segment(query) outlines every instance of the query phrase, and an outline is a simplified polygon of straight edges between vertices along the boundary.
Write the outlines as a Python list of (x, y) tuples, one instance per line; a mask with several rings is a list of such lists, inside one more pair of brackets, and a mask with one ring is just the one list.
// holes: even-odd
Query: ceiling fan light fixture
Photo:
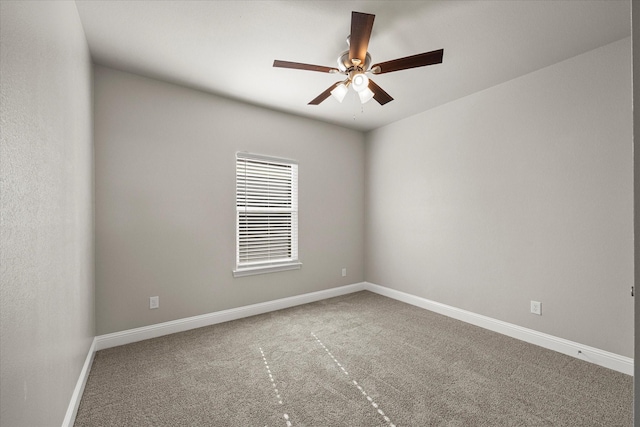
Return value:
[(340, 103), (343, 101), (348, 91), (347, 87), (344, 83), (340, 83), (330, 92), (333, 97)]
[(374, 96), (373, 90), (372, 92), (368, 87), (363, 90), (359, 92), (358, 93), (361, 103), (362, 104), (364, 104), (371, 100)]
[(369, 80), (367, 76), (363, 73), (356, 73), (352, 78), (352, 86), (356, 92), (360, 92), (363, 91), (368, 88), (369, 82)]
[(349, 49), (341, 53), (337, 60), (337, 68), (288, 61), (274, 60), (273, 66), (277, 67), (346, 75), (348, 80), (333, 84), (308, 103), (308, 105), (318, 105), (331, 96), (334, 96), (340, 103), (344, 100), (348, 87), (352, 85), (363, 104), (374, 98), (382, 107), (394, 99), (374, 82), (363, 73), (382, 74), (442, 63), (444, 49), (440, 49), (409, 56), (371, 65), (371, 55), (367, 52), (373, 26), (375, 15), (353, 11), (351, 15), (351, 32), (347, 40)]

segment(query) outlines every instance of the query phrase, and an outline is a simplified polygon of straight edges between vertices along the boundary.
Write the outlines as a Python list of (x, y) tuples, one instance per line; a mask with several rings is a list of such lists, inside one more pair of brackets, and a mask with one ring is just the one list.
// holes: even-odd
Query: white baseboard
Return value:
[(109, 334), (97, 336), (94, 341), (95, 351), (193, 329), (287, 308), (360, 291), (366, 290), (422, 308), (527, 342), (633, 376), (633, 359), (519, 326), (464, 310), (371, 283), (362, 282), (354, 284), (237, 308), (181, 319)]
[(79, 406), (90, 371), (96, 350), (96, 338), (94, 338), (88, 352), (86, 359), (71, 397), (65, 417), (62, 424), (62, 427), (73, 427)]
[(283, 309), (365, 290), (425, 309), (530, 343), (593, 363), (629, 375), (633, 375), (634, 360), (630, 358), (505, 322), (399, 291), (367, 282), (354, 284), (237, 308), (176, 320), (95, 337), (91, 345), (69, 404), (62, 427), (72, 427), (74, 422), (94, 357), (96, 351), (108, 348), (229, 321)]
[(364, 290), (365, 282), (358, 283), (271, 301), (221, 311), (147, 326), (99, 336), (96, 337), (96, 351), (117, 346), (184, 331), (256, 315), (330, 298)]
[(633, 375), (634, 359), (567, 340), (526, 328), (464, 310), (371, 283), (365, 282), (364, 289), (378, 294), (422, 308), (459, 320), (530, 343), (571, 356), (629, 375)]

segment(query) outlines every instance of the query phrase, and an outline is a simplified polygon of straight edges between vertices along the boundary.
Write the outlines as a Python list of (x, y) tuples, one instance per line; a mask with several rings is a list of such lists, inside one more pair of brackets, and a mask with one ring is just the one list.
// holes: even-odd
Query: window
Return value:
[(296, 161), (246, 153), (236, 153), (236, 266), (234, 277), (301, 268), (301, 264), (298, 259), (298, 199), (297, 178), (298, 166)]

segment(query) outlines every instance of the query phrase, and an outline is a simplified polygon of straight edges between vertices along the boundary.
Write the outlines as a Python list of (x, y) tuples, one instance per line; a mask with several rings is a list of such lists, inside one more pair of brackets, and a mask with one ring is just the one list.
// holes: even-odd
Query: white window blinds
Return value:
[(298, 188), (297, 184), (298, 164), (294, 161), (244, 153), (237, 153), (236, 158), (236, 195), (237, 227), (236, 276), (295, 268), (299, 268), (298, 255)]

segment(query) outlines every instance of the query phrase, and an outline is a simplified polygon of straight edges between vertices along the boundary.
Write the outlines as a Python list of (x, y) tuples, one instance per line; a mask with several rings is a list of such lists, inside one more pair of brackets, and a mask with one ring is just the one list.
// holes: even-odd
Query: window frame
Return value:
[[(289, 159), (245, 152), (237, 152), (235, 157), (236, 197), (235, 230), (236, 240), (234, 277), (239, 277), (297, 269), (301, 268), (302, 264), (299, 259), (298, 248), (298, 161)], [(286, 258), (267, 258), (247, 262), (247, 252), (241, 255), (241, 223), (250, 223), (247, 219), (253, 215), (258, 216), (276, 217), (283, 213), (290, 213), (290, 231), (286, 236), (289, 240), (289, 248), (290, 256)], [(267, 206), (255, 206), (264, 204), (256, 201), (249, 202), (250, 196), (255, 196), (260, 190), (248, 190), (246, 170), (249, 163), (267, 171), (270, 180), (273, 174), (283, 170), (283, 167), (290, 168), (290, 193), (288, 198), (280, 195), (276, 204), (286, 205), (281, 207)], [(272, 194), (268, 190), (262, 194), (266, 205), (275, 204), (268, 195)], [(241, 187), (242, 179), (240, 172), (241, 162), (244, 162), (244, 188)], [(268, 235), (272, 233), (272, 225), (268, 224)], [(244, 238), (246, 243), (247, 228), (244, 228)], [(279, 250), (283, 251), (281, 245), (274, 245), (273, 247), (279, 246)], [(274, 166), (269, 173), (269, 164)], [(255, 239), (252, 244), (249, 240), (248, 245), (256, 244)], [(244, 221), (241, 219), (244, 213)], [(268, 239), (271, 244), (272, 239)]]

